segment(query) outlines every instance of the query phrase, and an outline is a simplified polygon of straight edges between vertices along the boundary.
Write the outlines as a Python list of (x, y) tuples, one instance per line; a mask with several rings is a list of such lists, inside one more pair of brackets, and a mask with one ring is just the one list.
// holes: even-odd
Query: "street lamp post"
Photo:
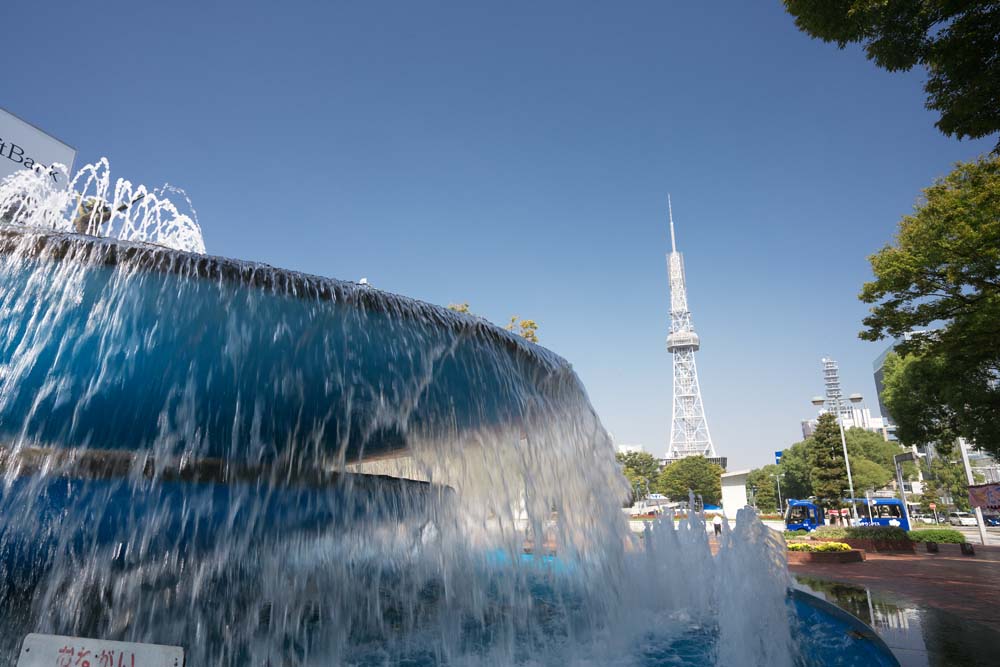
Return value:
[[(851, 499), (852, 518), (856, 525), (858, 521), (858, 517), (854, 493), (853, 481), (849, 459), (845, 433), (842, 416), (840, 396), (834, 396), (833, 399), (835, 405), (837, 421), (839, 427), (845, 461)], [(851, 402), (856, 404), (862, 401), (862, 397), (860, 394), (855, 393), (848, 397)], [(827, 401), (822, 397), (813, 397), (812, 404), (819, 406), (824, 405)]]
[(775, 478), (777, 485), (777, 489), (779, 505), (779, 513), (783, 513), (783, 503), (781, 494), (780, 483), (780, 476), (782, 475), (777, 473), (772, 476)]

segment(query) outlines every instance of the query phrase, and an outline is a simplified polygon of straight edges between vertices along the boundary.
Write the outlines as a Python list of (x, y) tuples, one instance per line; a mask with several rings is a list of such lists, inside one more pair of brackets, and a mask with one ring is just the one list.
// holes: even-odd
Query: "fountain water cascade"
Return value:
[[(652, 522), (641, 539), (630, 535), (619, 507), (627, 491), (607, 436), (568, 362), (482, 320), (358, 285), (205, 255), (196, 217), (180, 213), (161, 192), (110, 181), (106, 162), (81, 170), (71, 186), (108, 202), (109, 219), (91, 236), (71, 233), (80, 195), (54, 190), (43, 173), (22, 172), (0, 184), (0, 609), (0, 665), (14, 665), (22, 636), (40, 632), (184, 646), (188, 665), (497, 665), (816, 664), (798, 627), (780, 538), (744, 511), (713, 557), (702, 516)], [(366, 475), (375, 466), (408, 474)]]

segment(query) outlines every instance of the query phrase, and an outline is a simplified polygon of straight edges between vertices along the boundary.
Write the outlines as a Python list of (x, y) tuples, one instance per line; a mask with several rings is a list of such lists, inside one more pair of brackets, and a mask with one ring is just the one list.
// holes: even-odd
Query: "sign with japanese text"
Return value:
[(32, 633), (26, 636), (23, 642), (16, 667), (184, 667), (184, 652), (181, 647), (150, 644), (145, 644)]
[(1000, 484), (992, 483), (993, 484), (971, 485), (968, 488), (969, 499), (971, 507), (978, 507), (982, 509), (996, 510), (1000, 510)]

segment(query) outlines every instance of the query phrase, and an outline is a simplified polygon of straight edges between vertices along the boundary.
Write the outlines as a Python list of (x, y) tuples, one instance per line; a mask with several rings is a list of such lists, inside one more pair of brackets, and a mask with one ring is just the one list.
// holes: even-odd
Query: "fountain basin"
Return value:
[[(400, 453), (414, 436), (431, 440), (486, 428), (523, 433), (534, 401), (584, 396), (578, 381), (566, 361), (480, 319), (363, 286), (244, 262), (180, 252), (153, 246), (65, 234), (48, 234), (22, 227), (0, 226), (0, 333), (0, 440), (50, 447), (140, 450), (253, 465), (278, 461), (323, 465), (372, 459)], [(48, 320), (31, 319), (43, 312)]]

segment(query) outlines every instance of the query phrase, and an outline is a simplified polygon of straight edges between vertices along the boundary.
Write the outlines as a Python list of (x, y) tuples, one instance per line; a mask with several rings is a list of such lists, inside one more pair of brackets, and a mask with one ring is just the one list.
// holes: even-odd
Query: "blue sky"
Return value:
[(508, 2), (221, 3), (205, 0), (195, 3), (66, 3), (57, 10), (34, 3), (7, 3), (3, 23), (21, 46), (5, 48), (6, 85), (0, 104), (79, 148), (78, 163), (109, 156), (114, 174), (153, 186), (168, 182), (186, 189), (199, 212), (209, 252), (345, 279), (367, 278), (377, 287), (439, 304), (468, 301), (475, 312), (499, 323), (516, 314), (538, 321), (542, 343), (573, 362), (607, 428), (623, 443), (641, 443), (658, 455), (667, 448), (672, 370), (665, 346), (668, 320), (666, 195), (672, 193), (678, 243), (685, 254), (691, 308), (703, 345), (697, 361), (715, 447), (733, 469), (770, 463), (772, 452), (800, 439), (799, 421), (814, 411), (808, 400), (822, 389), (819, 359), (828, 354), (841, 362), (845, 391), (863, 393), (876, 408), (870, 363), (885, 347), (856, 339), (866, 308), (855, 296), (870, 273), (866, 257), (890, 239), (900, 216), (910, 211), (920, 190), (955, 163), (989, 151), (992, 141), (960, 142), (939, 135), (924, 104), (923, 73), (891, 74), (876, 69), (857, 49), (838, 50), (799, 33), (778, 2)]

